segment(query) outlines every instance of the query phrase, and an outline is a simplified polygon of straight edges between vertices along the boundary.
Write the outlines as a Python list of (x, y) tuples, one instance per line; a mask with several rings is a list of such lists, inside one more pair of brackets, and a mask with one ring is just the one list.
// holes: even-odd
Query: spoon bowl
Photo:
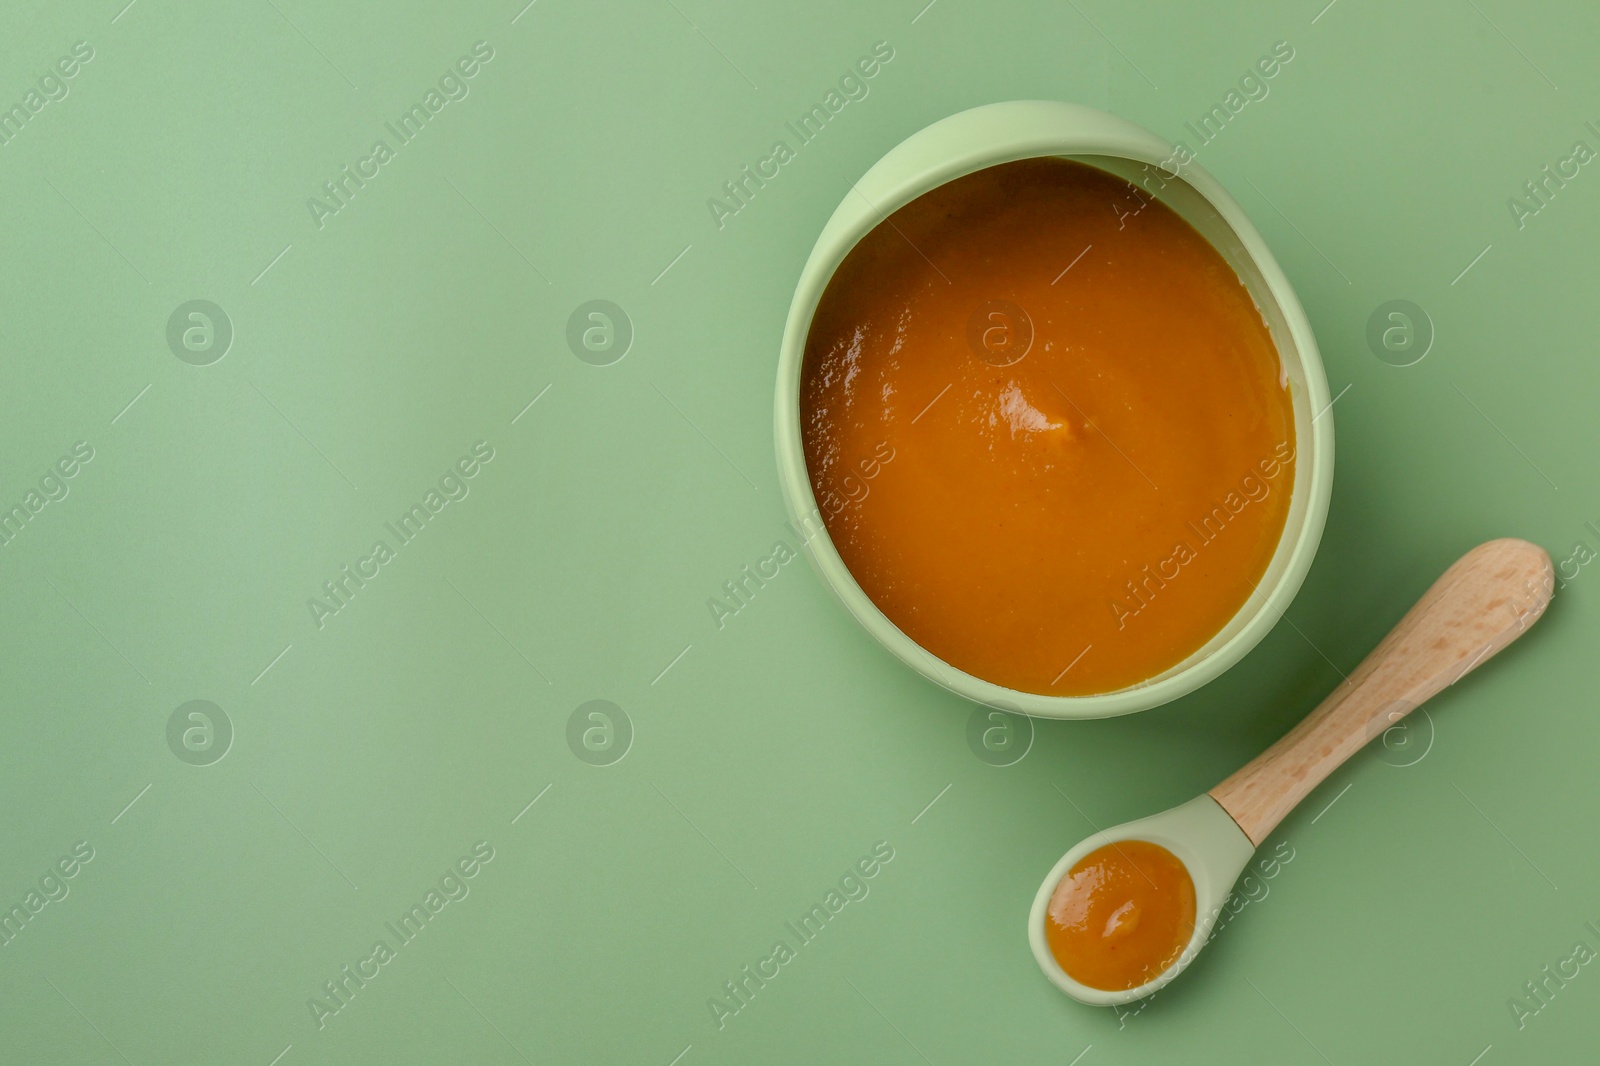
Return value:
[[(1207, 793), (1169, 810), (1104, 830), (1080, 841), (1057, 862), (1037, 892), (1029, 917), (1029, 939), (1035, 958), (1048, 979), (1069, 995), (1087, 1004), (1106, 1006), (1120, 1005), (1148, 996), (1175, 978), (1204, 947), (1237, 879), (1257, 848), (1218, 802)], [(1074, 979), (1055, 958), (1045, 934), (1048, 907), (1058, 884), (1081, 858), (1102, 846), (1129, 840), (1147, 841), (1165, 847), (1185, 865), (1194, 885), (1197, 918), (1190, 940), (1177, 960), (1147, 982), (1130, 989), (1115, 991), (1093, 988)]]

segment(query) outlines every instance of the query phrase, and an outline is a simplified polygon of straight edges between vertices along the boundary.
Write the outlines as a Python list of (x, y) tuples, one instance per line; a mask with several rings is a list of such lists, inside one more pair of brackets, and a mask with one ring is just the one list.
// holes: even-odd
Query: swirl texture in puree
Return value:
[(1295, 475), (1291, 396), (1272, 338), (1248, 291), (1217, 250), (1169, 208), (1106, 171), (1066, 159), (1030, 159), (992, 167), (949, 182), (896, 211), (861, 240), (835, 272), (812, 319), (801, 375), (801, 428), (810, 480), (831, 539), (865, 594), (910, 638), (952, 666), (997, 685), (1040, 694), (1083, 695), (1113, 691), (1144, 681), (1181, 662), (1222, 628), (1260, 581), (1284, 528)]

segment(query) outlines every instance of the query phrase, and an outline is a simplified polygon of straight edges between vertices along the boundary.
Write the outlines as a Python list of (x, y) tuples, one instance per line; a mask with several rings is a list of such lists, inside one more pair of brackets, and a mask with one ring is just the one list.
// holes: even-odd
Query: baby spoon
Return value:
[[(1055, 865), (1039, 889), (1029, 916), (1029, 941), (1038, 964), (1055, 985), (1079, 1001), (1095, 1005), (1117, 1005), (1147, 996), (1175, 978), (1202, 949), (1238, 877), (1258, 847), (1289, 812), (1338, 767), (1375, 736), (1508, 645), (1544, 612), (1553, 590), (1553, 570), (1545, 550), (1518, 539), (1498, 539), (1473, 548), (1447, 570), (1345, 682), (1282, 739), (1209, 792), (1170, 810), (1098, 832), (1073, 847)], [(1046, 919), (1058, 886), (1080, 860), (1107, 845), (1142, 840), (1162, 846), (1179, 859), (1192, 879), (1195, 899), (1193, 931), (1178, 958), (1141, 985), (1109, 991), (1083, 984), (1064, 971), (1047, 940)], [(1112, 918), (1130, 928), (1139, 921), (1138, 908), (1126, 903)]]

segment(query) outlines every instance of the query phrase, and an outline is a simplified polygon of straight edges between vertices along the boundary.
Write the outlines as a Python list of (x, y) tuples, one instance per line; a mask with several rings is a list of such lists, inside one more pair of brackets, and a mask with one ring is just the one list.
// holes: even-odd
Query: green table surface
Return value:
[[(721, 1063), (1573, 1063), (1596, 1046), (1600, 907), (1594, 694), (1600, 531), (1594, 304), (1600, 102), (1594, 6), (1471, 0), (1214, 5), (999, 2), (743, 4), (705, 0), (368, 3), (14, 0), (0, 51), (0, 226), (5, 238), (0, 486), (4, 744), (0, 783), (0, 1059), (7, 1063)], [(1117, 721), (1036, 723), (1031, 745), (970, 746), (974, 708), (898, 664), (847, 617), (803, 561), (787, 565), (719, 629), (705, 601), (787, 541), (770, 440), (776, 346), (799, 269), (824, 221), (864, 169), (915, 129), (969, 106), (1020, 97), (1103, 106), (1191, 147), (1252, 215), (1307, 306), (1337, 399), (1338, 473), (1320, 556), (1286, 618), (1237, 668), (1183, 701)], [(1564, 566), (1554, 607), (1531, 635), (1340, 770), (1268, 842), (1283, 857), (1182, 980), (1133, 1011), (1086, 1008), (1053, 990), (1029, 956), (1023, 920), (1043, 872), (1083, 834), (1199, 794), (1314, 707), (1459, 552), (1503, 534), (1538, 541)], [(893, 55), (738, 213), (719, 219), (707, 204), (876, 47)], [(1191, 130), (1281, 41), (1294, 55), (1204, 146)], [(1368, 343), (1369, 318), (1390, 300), (1411, 300), (1421, 362)], [(568, 319), (592, 299), (616, 304), (611, 352), (577, 358)], [(876, 848), (879, 860), (812, 940), (790, 928)], [(749, 979), (782, 941), (789, 956), (760, 987)]]

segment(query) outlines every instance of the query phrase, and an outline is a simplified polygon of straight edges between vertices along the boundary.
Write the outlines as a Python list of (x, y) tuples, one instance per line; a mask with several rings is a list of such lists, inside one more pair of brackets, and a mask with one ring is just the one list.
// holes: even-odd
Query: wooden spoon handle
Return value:
[(1375, 736), (1508, 645), (1543, 614), (1553, 591), (1553, 572), (1548, 554), (1536, 545), (1518, 539), (1498, 539), (1472, 549), (1448, 569), (1344, 683), (1282, 739), (1209, 792), (1258, 847), (1285, 816), (1328, 775)]

